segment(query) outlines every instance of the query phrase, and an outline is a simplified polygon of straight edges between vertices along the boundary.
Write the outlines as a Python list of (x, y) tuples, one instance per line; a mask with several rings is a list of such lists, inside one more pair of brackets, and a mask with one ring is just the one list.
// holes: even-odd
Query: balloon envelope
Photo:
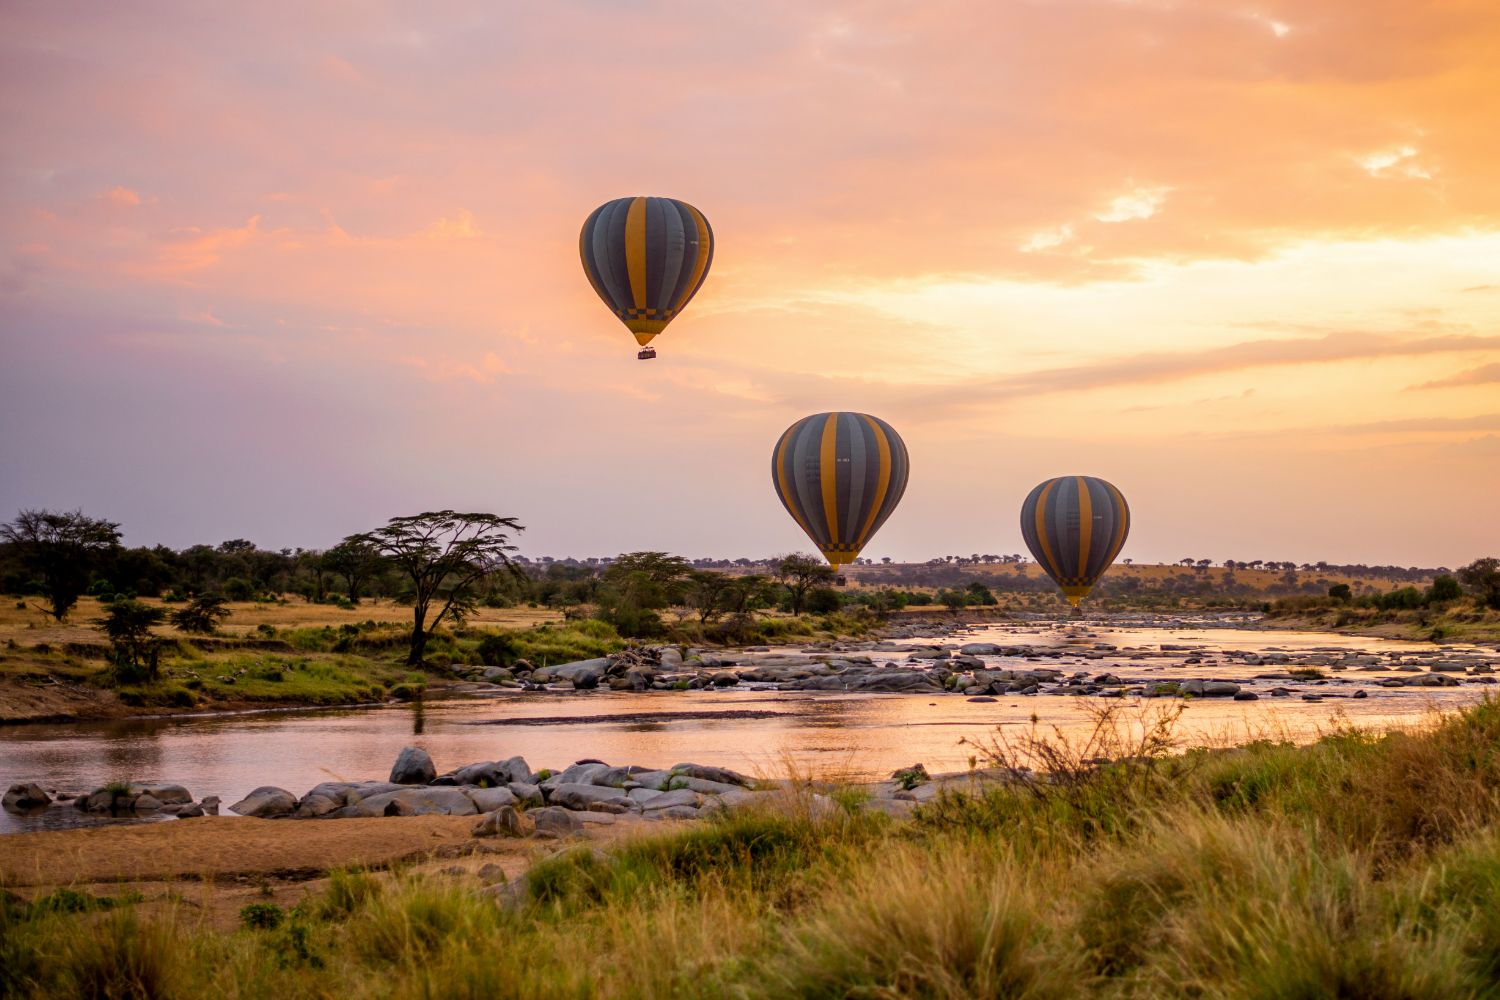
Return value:
[(1085, 475), (1052, 478), (1034, 488), (1021, 506), (1021, 528), (1025, 542), (1038, 563), (1052, 577), (1075, 608), (1117, 557), (1128, 535), (1130, 520), (1128, 505), (1118, 489), (1102, 479)]
[(637, 196), (609, 201), (589, 215), (581, 230), (579, 248), (583, 267), (594, 290), (644, 347), (680, 313), (705, 281), (713, 255), (713, 233), (705, 216), (690, 204), (669, 198)]
[(805, 417), (784, 431), (773, 452), (772, 481), (785, 508), (834, 567), (852, 562), (897, 506), (906, 488), (909, 465), (905, 444), (889, 424), (871, 415), (849, 412), (828, 412)]

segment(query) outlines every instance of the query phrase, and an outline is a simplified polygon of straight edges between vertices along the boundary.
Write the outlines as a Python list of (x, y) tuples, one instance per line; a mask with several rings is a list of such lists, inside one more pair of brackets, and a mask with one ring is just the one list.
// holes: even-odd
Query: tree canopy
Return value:
[(498, 571), (517, 572), (509, 554), (517, 550), (509, 538), (526, 529), (514, 518), (485, 513), (465, 513), (443, 510), (392, 518), (385, 526), (345, 540), (367, 544), (387, 558), (410, 582), (413, 607), (413, 628), (407, 664), (420, 665), (430, 636), (447, 619), (460, 624), (474, 608), (476, 590), (486, 577)]

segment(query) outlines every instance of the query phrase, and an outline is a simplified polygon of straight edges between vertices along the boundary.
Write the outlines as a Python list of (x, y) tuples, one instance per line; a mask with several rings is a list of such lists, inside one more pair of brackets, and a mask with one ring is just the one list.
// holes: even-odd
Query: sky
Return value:
[[(0, 517), (22, 507), (77, 508), (121, 522), (126, 543), (182, 546), (244, 536), (265, 547), (324, 547), (395, 515), (448, 507), (517, 516), (525, 555), (605, 555), (646, 548), (725, 558), (810, 549), (769, 485), (770, 450), (784, 428), (808, 413), (847, 409), (880, 415), (905, 438), (913, 468), (905, 500), (864, 553), (875, 558), (1023, 552), (1017, 512), (1030, 487), (1052, 475), (1101, 475), (1129, 498), (1134, 522), (1123, 556), (1461, 565), (1500, 546), (1500, 6), (1477, 2), (1069, 0), (466, 3), (75, 4), (57, 0), (0, 6)], [(637, 193), (677, 197), (702, 209), (716, 231), (712, 273), (648, 362), (588, 286), (577, 257), (577, 230), (597, 204)]]

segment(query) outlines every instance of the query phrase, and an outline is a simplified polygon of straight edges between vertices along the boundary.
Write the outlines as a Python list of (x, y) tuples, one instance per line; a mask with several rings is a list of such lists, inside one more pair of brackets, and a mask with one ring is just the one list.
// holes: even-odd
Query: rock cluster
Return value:
[(72, 802), (77, 809), (89, 813), (119, 815), (175, 815), (181, 819), (217, 813), (220, 800), (213, 795), (195, 803), (191, 793), (179, 784), (123, 782), (101, 787), (82, 793), (45, 789), (34, 781), (12, 784), (3, 797), (3, 808), (16, 812), (27, 812), (46, 808), (54, 803)]
[[(510, 669), (455, 667), (467, 677), (505, 688), (534, 691), (754, 689), (758, 690), (866, 693), (958, 694), (979, 700), (1012, 695), (1090, 695), (1108, 697), (1218, 697), (1254, 700), (1261, 696), (1246, 686), (1262, 681), (1278, 682), (1267, 694), (1274, 697), (1301, 692), (1299, 685), (1333, 686), (1315, 693), (1320, 697), (1361, 696), (1337, 690), (1351, 681), (1327, 678), (1323, 671), (1410, 675), (1366, 680), (1367, 687), (1451, 687), (1460, 683), (1493, 684), (1500, 656), (1481, 650), (1404, 650), (1381, 655), (1330, 646), (1304, 651), (1219, 649), (1184, 642), (1125, 648), (1096, 639), (1086, 628), (1071, 628), (1061, 642), (941, 642), (959, 628), (941, 623), (906, 624), (880, 641), (826, 643), (793, 651), (773, 651), (763, 646), (736, 651), (687, 649), (671, 646), (631, 650), (603, 657), (535, 669), (521, 661)], [(1191, 670), (1190, 674), (1174, 680), (1128, 675), (1131, 663), (1151, 671), (1166, 668)], [(1242, 671), (1246, 668), (1277, 668), (1252, 678), (1213, 676), (1215, 665)], [(1090, 670), (1090, 661), (1108, 661)]]

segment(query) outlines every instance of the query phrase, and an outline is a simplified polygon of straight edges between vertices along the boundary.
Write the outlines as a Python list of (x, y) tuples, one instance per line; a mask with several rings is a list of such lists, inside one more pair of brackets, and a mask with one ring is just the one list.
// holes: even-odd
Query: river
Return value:
[[(421, 746), (442, 771), (472, 762), (523, 755), (534, 768), (558, 768), (584, 757), (660, 768), (687, 761), (727, 766), (764, 777), (797, 774), (875, 778), (920, 761), (932, 772), (965, 769), (976, 749), (960, 742), (1039, 723), (1077, 737), (1093, 723), (1085, 706), (1102, 704), (1099, 698), (1006, 695), (979, 703), (957, 695), (845, 694), (737, 688), (676, 692), (507, 693), (492, 697), (358, 708), (19, 726), (0, 729), (0, 788), (21, 780), (78, 792), (121, 779), (183, 783), (197, 797), (219, 795), (226, 806), (259, 785), (278, 785), (299, 795), (320, 781), (384, 778), (402, 746)], [(970, 628), (960, 640), (1057, 645), (1070, 652), (1108, 643), (1119, 647), (1102, 658), (1049, 660), (1043, 665), (1150, 680), (1208, 677), (1240, 681), (1261, 692), (1280, 682), (1293, 693), (1254, 701), (1149, 699), (1127, 713), (1185, 705), (1176, 733), (1185, 745), (1223, 744), (1261, 737), (1307, 740), (1342, 724), (1380, 729), (1408, 725), (1480, 699), (1489, 678), (1467, 677), (1459, 688), (1384, 688), (1379, 679), (1400, 674), (1339, 672), (1323, 684), (1252, 679), (1267, 669), (1232, 661), (1185, 665), (1182, 658), (1234, 649), (1303, 654), (1333, 650), (1412, 656), (1437, 649), (1430, 644), (1313, 633), (1201, 627), (1137, 627), (1009, 624)], [(68, 806), (29, 816), (0, 813), (0, 834), (77, 824), (85, 818)], [(1303, 701), (1301, 693), (1323, 693), (1324, 701)], [(1190, 648), (1163, 657), (1162, 645)], [(1443, 652), (1473, 652), (1476, 647), (1448, 646)]]

